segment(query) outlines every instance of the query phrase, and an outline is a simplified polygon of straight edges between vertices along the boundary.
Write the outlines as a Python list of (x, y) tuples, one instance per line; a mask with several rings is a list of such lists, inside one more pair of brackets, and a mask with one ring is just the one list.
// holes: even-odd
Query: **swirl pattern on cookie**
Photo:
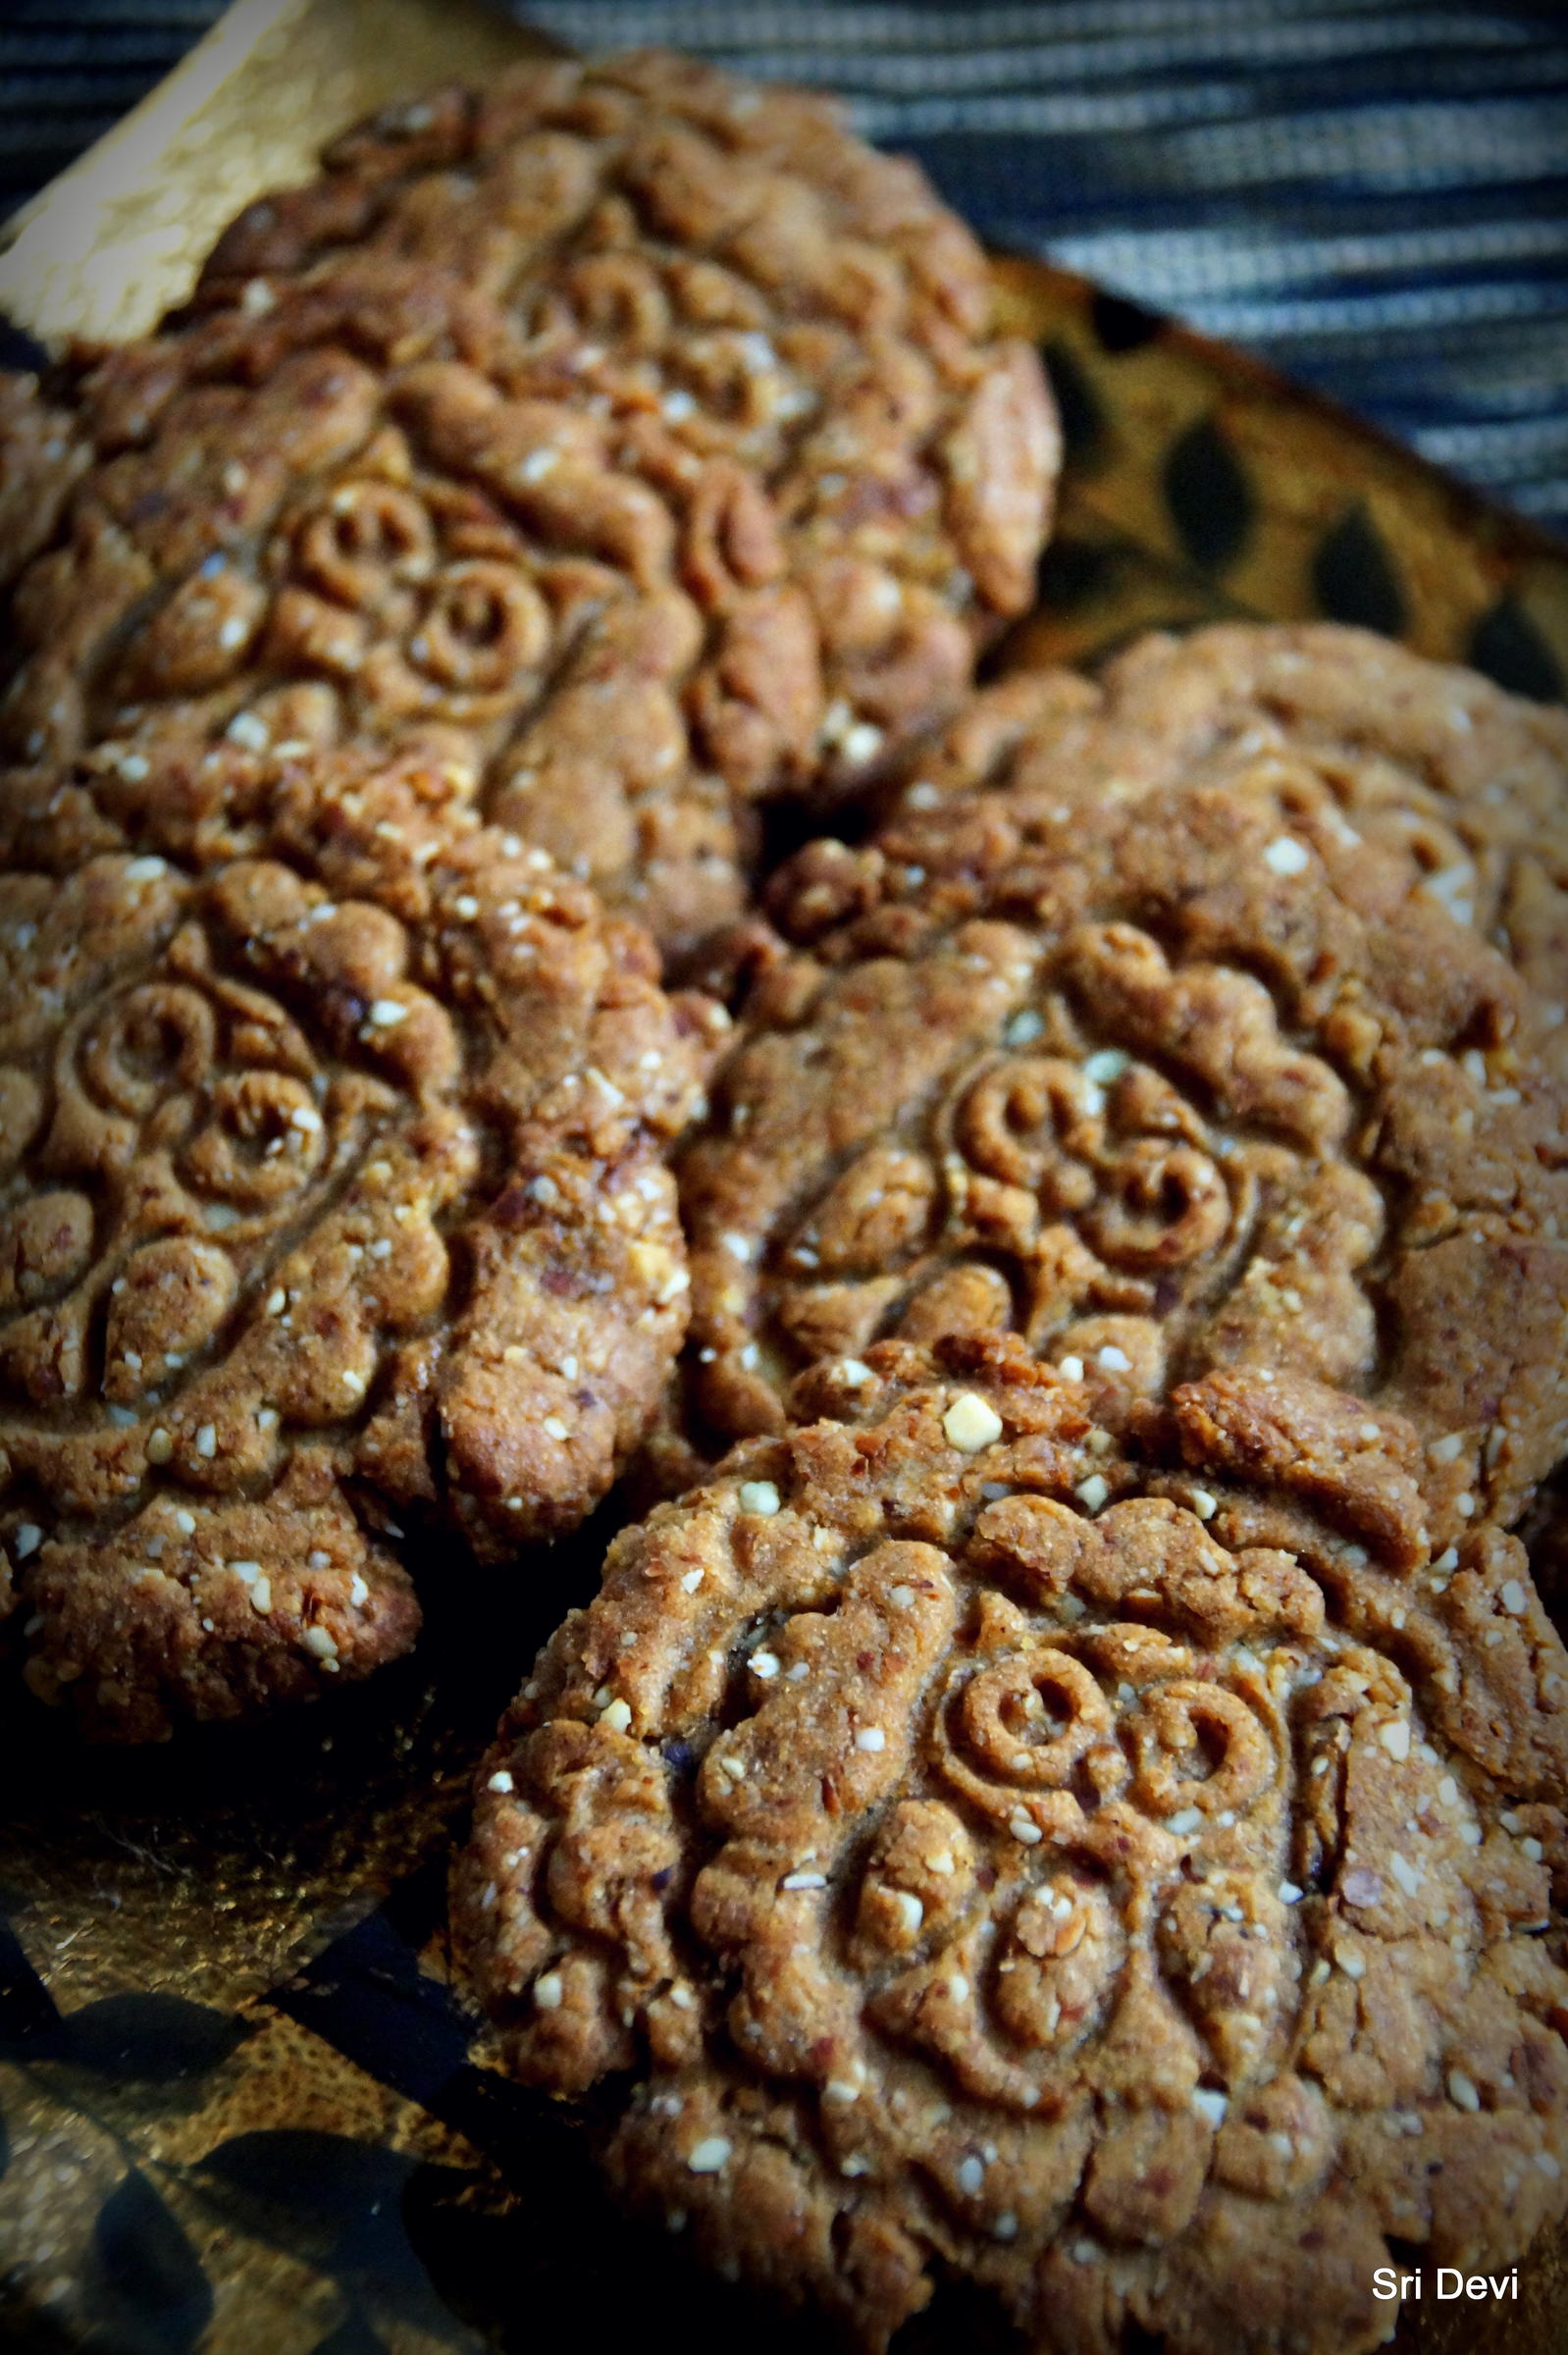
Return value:
[(994, 337), (984, 256), (910, 165), (874, 155), (816, 101), (646, 59), (529, 69), (481, 95), (448, 91), (346, 136), (314, 185), (253, 206), (218, 247), (195, 310), (75, 382), (76, 424), (96, 456), (15, 591), (0, 750), (35, 761), (113, 745), (133, 762), (170, 735), (260, 747), (369, 736), (401, 747), (421, 732), (481, 777), (486, 811), (643, 915), (666, 946), (681, 951), (742, 906), (758, 797), (855, 785), (967, 690), (978, 645), (1026, 603), (1048, 521), (1058, 446), (1048, 392), (1032, 351)]
[(1425, 1530), (1411, 1428), (1308, 1379), (1209, 1376), (1146, 1416), (1132, 1454), (1094, 1420), (1086, 1395), (1007, 1335), (918, 1349), (892, 1341), (806, 1378), (796, 1427), (738, 1446), (706, 1486), (616, 1541), (599, 1596), (546, 1647), (479, 1774), (475, 1830), (453, 1885), (460, 1948), (512, 2070), (558, 2094), (615, 2075), (603, 2158), (615, 2187), (720, 2267), (792, 2301), (819, 2301), (875, 2347), (929, 2297), (933, 2270), (972, 2277), (1038, 2342), (1118, 2345), (1134, 2327), (1183, 2348), (1368, 2349), (1385, 2332), (1372, 2280), (1392, 2237), (1448, 2266), (1506, 2265), (1563, 2209), (1568, 2159), (1568, 1982), (1561, 1962), (1568, 1658), (1539, 1604), (1518, 1542), (1486, 1528), (1437, 1553)]
[(491, 1561), (575, 1524), (605, 1490), (651, 1415), (686, 1321), (686, 1267), (664, 1147), (691, 1108), (708, 1048), (707, 1008), (662, 997), (652, 943), (514, 837), (453, 822), (440, 784), (414, 759), (382, 771), (340, 757), (334, 765), (256, 773), (236, 800), (230, 764), (163, 776), (162, 852), (133, 851), (89, 783), (18, 786), (7, 819), (32, 850), (0, 872), (4, 1020), (0, 1028), (0, 1462), (6, 1614), (36, 1693), (71, 1701), (95, 1733), (145, 1738), (183, 1716), (235, 1715), (374, 1665), (412, 1641), (418, 1608), (389, 1545), (414, 1520), (448, 1529)]
[(809, 846), (776, 877), (768, 900), (781, 938), (765, 944), (707, 1126), (680, 1164), (695, 1292), (688, 1363), (691, 1429), (729, 1437), (780, 1427), (791, 1374), (819, 1357), (860, 1355), (873, 1338), (1012, 1330), (1093, 1389), (1157, 1395), (1176, 1381), (1233, 1363), (1305, 1373), (1408, 1414), (1426, 1441), (1433, 1529), (1446, 1543), (1472, 1518), (1516, 1518), (1568, 1435), (1568, 1264), (1562, 1098), (1521, 1044), (1524, 993), (1502, 959), (1409, 887), (1403, 863), (1352, 839), (1323, 801), (1192, 785), (1093, 815), (998, 791), (909, 813), (859, 851), (831, 841)]

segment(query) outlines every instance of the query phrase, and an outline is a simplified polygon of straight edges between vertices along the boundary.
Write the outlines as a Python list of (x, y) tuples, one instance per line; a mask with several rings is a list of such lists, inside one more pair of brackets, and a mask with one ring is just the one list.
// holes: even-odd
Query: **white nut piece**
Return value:
[(1001, 1419), (987, 1401), (974, 1392), (967, 1391), (962, 1393), (951, 1402), (943, 1418), (943, 1429), (950, 1442), (964, 1453), (974, 1453), (992, 1444), (1002, 1437), (1004, 1427)]

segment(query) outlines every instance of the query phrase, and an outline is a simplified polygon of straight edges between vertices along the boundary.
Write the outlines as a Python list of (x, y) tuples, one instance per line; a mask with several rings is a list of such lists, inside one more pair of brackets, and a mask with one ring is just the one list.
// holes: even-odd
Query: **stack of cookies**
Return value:
[(985, 258), (915, 172), (849, 137), (828, 105), (653, 56), (528, 71), (482, 96), (452, 90), (347, 134), (313, 186), (251, 208), (220, 241), (187, 311), (147, 341), (72, 358), (41, 391), (13, 383), (0, 405), (0, 581), (8, 584), (3, 812), (4, 1467), (0, 1613), (34, 1693), (70, 1703), (92, 1733), (131, 1739), (324, 1689), (407, 1648), (419, 1611), (396, 1548), (415, 1523), (538, 1577), (528, 1544), (573, 1527), (623, 1470), (658, 1411), (687, 1322), (689, 1279), (666, 1149), (694, 1115), (727, 1018), (713, 998), (659, 986), (749, 904), (768, 801), (856, 794), (966, 696), (980, 649), (1026, 603), (1056, 482), (1055, 415), (1033, 352), (994, 337)]
[(0, 1627), (34, 1693), (117, 1740), (330, 1691), (415, 1640), (409, 1534), (445, 1535), (445, 1576), (551, 1578), (545, 1547), (609, 1492), (664, 1499), (613, 1541), (597, 1596), (545, 1646), (483, 1764), (451, 1907), (459, 1960), (515, 2075), (595, 2105), (609, 2180), (712, 2264), (880, 2347), (945, 2276), (977, 2282), (1040, 2349), (1370, 2348), (1395, 2321), (1373, 2278), (1393, 2244), (1450, 2268), (1506, 2267), (1568, 2206), (1568, 1667), (1521, 1542), (1568, 1437), (1568, 720), (1354, 631), (1233, 627), (1134, 646), (1099, 678), (974, 669), (1030, 596), (1058, 461), (1051, 402), (1032, 353), (995, 335), (984, 258), (913, 170), (860, 146), (823, 103), (660, 56), (531, 70), (484, 94), (445, 92), (348, 133), (312, 185), (249, 208), (167, 328), (0, 403), (0, 579), (10, 583), (0, 928), (5, 1234)]

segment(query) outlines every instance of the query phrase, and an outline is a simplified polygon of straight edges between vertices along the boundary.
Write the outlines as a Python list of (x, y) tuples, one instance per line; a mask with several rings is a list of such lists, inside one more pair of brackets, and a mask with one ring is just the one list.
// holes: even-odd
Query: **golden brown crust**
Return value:
[(1191, 780), (1324, 793), (1360, 835), (1412, 864), (1417, 887), (1504, 950), (1535, 994), (1542, 1056), (1558, 1077), (1568, 1075), (1568, 713), (1515, 697), (1466, 668), (1431, 661), (1381, 636), (1336, 624), (1211, 626), (1181, 637), (1153, 633), (1111, 660), (1092, 684), (1070, 672), (1019, 669), (982, 694), (944, 735), (915, 756), (900, 794), (919, 808), (984, 786), (1004, 785), (1034, 800), (1093, 806)]
[(313, 187), (253, 207), (218, 248), (196, 311), (104, 359), (78, 382), (75, 425), (95, 457), (11, 601), (15, 656), (0, 718), (0, 752), (40, 762), (114, 744), (139, 759), (153, 742), (425, 742), (473, 767), (484, 809), (646, 918), (666, 948), (683, 953), (743, 907), (758, 797), (851, 786), (967, 689), (978, 642), (1027, 601), (1057, 466), (1054, 417), (1034, 354), (993, 338), (984, 257), (913, 169), (863, 148), (817, 102), (773, 92), (746, 114), (741, 87), (702, 69), (650, 60), (528, 70), (482, 97), (449, 92), (348, 136)]
[(817, 1356), (858, 1356), (874, 1335), (1013, 1329), (1100, 1392), (1160, 1394), (1175, 1381), (1232, 1363), (1309, 1374), (1409, 1416), (1426, 1447), (1421, 1485), (1442, 1544), (1473, 1518), (1514, 1519), (1564, 1447), (1568, 1285), (1563, 1100), (1516, 1044), (1524, 993), (1501, 959), (1409, 888), (1404, 865), (1354, 840), (1321, 799), (1288, 805), (1261, 792), (1189, 787), (1093, 815), (1004, 791), (912, 812), (863, 849), (810, 845), (774, 879), (769, 906), (789, 947), (762, 961), (706, 1126), (679, 1168), (695, 1287), (688, 1360), (695, 1436), (777, 1429), (791, 1372)]
[[(475, 1828), (452, 1889), (460, 1953), (517, 2074), (558, 2093), (625, 2072), (603, 2157), (623, 2197), (691, 2235), (704, 2259), (794, 2301), (820, 2301), (873, 2349), (928, 2298), (935, 2267), (974, 2277), (1038, 2343), (1114, 2349), (1138, 2328), (1187, 2355), (1292, 2344), (1314, 2355), (1371, 2348), (1387, 2329), (1372, 2283), (1391, 2236), (1449, 2266), (1508, 2265), (1564, 2207), (1568, 2154), (1568, 1978), (1563, 1962), (1568, 1659), (1540, 1607), (1518, 1543), (1486, 1529), (1442, 1556), (1412, 1537), (1414, 1433), (1385, 1416), (1322, 1518), (1292, 1467), (1333, 1462), (1360, 1401), (1228, 1376), (1187, 1386), (1130, 1457), (1090, 1421), (1083, 1395), (1010, 1338), (873, 1346), (854, 1386), (825, 1368), (798, 1406), (835, 1416), (741, 1444), (705, 1487), (615, 1542), (599, 1597), (548, 1645), (478, 1775)], [(1248, 1451), (1250, 1414), (1277, 1434)]]
[(385, 1542), (413, 1518), (452, 1530), (492, 1560), (573, 1525), (603, 1493), (651, 1416), (685, 1324), (685, 1260), (664, 1148), (690, 1112), (712, 1046), (711, 1008), (663, 998), (650, 940), (514, 837), (452, 819), (449, 790), (415, 758), (382, 769), (347, 757), (281, 767), (227, 754), (136, 779), (10, 779), (0, 889), (0, 1077), (5, 1144), (0, 1255), (0, 1526), (29, 1684), (46, 1699), (69, 1698), (94, 1733), (144, 1739), (183, 1715), (231, 1715), (370, 1666), (412, 1641), (418, 1609)]

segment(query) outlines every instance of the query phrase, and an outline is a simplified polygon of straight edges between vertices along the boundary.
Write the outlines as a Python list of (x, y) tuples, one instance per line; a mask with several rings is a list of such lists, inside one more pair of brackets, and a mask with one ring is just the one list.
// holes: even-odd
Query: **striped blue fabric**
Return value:
[[(843, 92), (868, 137), (915, 153), (953, 203), (995, 244), (1041, 254), (1262, 355), (1368, 414), (1434, 459), (1545, 523), (1568, 531), (1568, 20), (1553, 6), (1417, 5), (1414, 0), (1039, 0), (1036, 5), (944, 6), (933, 0), (531, 0), (528, 17), (582, 49), (665, 41), (759, 77), (813, 80)], [(219, 12), (214, 0), (12, 0), (0, 32), (0, 204), (21, 200), (150, 85)]]

